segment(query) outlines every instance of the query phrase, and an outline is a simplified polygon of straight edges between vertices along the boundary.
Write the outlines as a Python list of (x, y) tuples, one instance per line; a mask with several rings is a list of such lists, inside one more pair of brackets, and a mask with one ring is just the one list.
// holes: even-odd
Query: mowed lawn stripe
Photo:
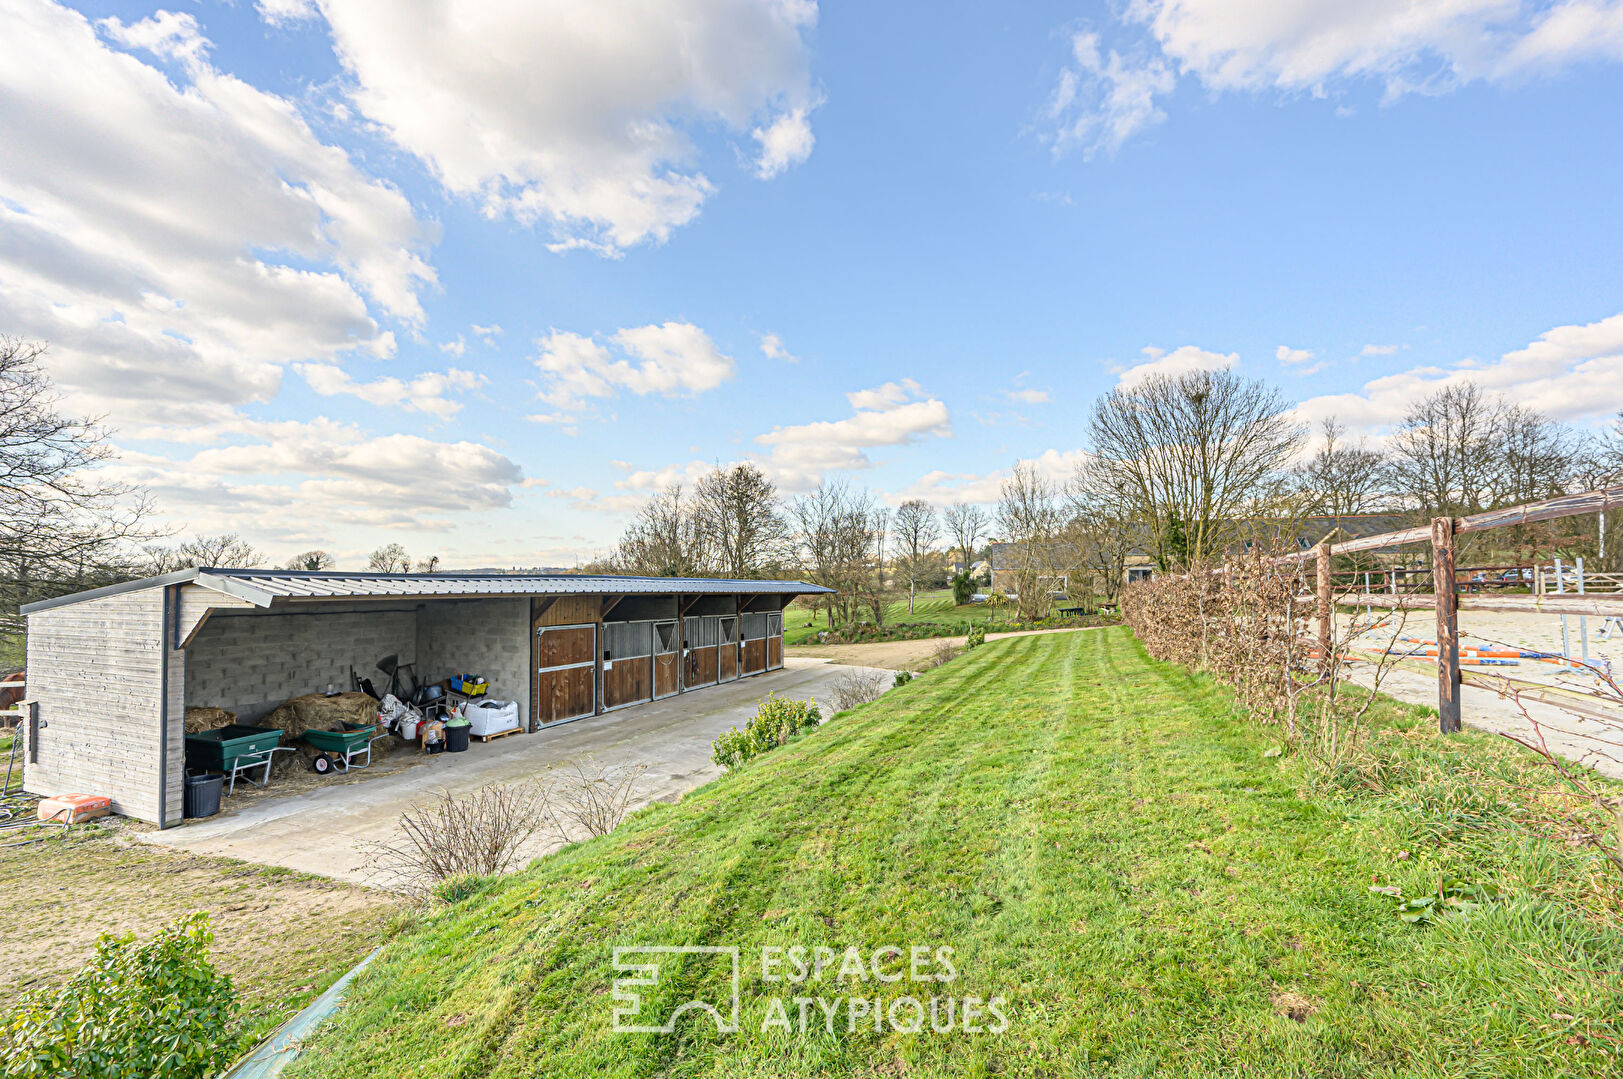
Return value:
[[(1405, 788), (1382, 797), (1304, 799), (1304, 768), (1289, 756), (1266, 756), (1278, 733), (1235, 714), (1230, 698), (1208, 681), (1148, 660), (1124, 630), (995, 641), (670, 805), (638, 813), (613, 835), (568, 849), (444, 912), (392, 946), (359, 983), (351, 1004), (290, 1074), (310, 1076), (1093, 1075), (1591, 1075), (1610, 1063), (1598, 1039), (1569, 1040), (1549, 1014), (1579, 1007), (1609, 1023), (1618, 994), (1584, 969), (1618, 969), (1617, 937), (1584, 912), (1528, 888), (1485, 911), (1435, 928), (1402, 925), (1368, 888), (1372, 875), (1410, 872), (1410, 887), (1441, 863), (1485, 880), (1558, 882), (1584, 855), (1527, 833), (1476, 831), (1398, 866), (1395, 848), (1436, 832), (1429, 805)], [(737, 945), (743, 952), (742, 1032), (719, 1035), (707, 1015), (690, 1013), (669, 1036), (612, 1033), (612, 947), (637, 943)], [(761, 1028), (773, 998), (919, 995), (1006, 995), (1010, 1028), (999, 1035), (848, 1029), (843, 1011), (832, 1034), (814, 1007), (807, 1032)], [(946, 986), (825, 982), (797, 987), (761, 978), (760, 945), (952, 946), (959, 978)], [(644, 1005), (656, 1013), (694, 995), (725, 998), (726, 971), (701, 958), (666, 971)], [(1502, 755), (1499, 745), (1470, 737), (1455, 747), (1409, 739), (1416, 753)], [(1410, 723), (1412, 711), (1394, 708), (1383, 722)], [(1531, 959), (1503, 954), (1507, 937)]]

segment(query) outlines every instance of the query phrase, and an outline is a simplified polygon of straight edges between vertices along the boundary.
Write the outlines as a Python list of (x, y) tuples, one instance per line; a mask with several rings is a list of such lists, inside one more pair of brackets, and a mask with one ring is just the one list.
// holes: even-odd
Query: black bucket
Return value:
[(206, 818), (217, 814), (220, 810), (224, 775), (188, 775), (185, 779), (183, 798), (183, 814), (185, 818)]
[(470, 741), (471, 726), (466, 724), (447, 725), (444, 732), (446, 740), (446, 748), (448, 752), (462, 752), (468, 750)]

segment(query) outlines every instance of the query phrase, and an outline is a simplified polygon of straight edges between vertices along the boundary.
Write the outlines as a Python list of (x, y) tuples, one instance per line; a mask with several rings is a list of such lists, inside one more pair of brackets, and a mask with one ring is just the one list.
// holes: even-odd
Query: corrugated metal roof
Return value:
[(799, 581), (548, 574), (423, 574), (200, 568), (88, 591), (23, 606), (24, 614), (146, 587), (192, 582), (266, 607), (274, 601), (324, 600), (380, 597), (445, 598), (488, 596), (566, 595), (715, 594), (794, 595), (828, 593), (830, 589)]
[(197, 583), (212, 586), (216, 578), (276, 597), (295, 599), (412, 596), (548, 595), (717, 594), (797, 594), (825, 592), (830, 590), (798, 581), (567, 575), (346, 573), (339, 571), (305, 572), (262, 570), (206, 570), (201, 571)]

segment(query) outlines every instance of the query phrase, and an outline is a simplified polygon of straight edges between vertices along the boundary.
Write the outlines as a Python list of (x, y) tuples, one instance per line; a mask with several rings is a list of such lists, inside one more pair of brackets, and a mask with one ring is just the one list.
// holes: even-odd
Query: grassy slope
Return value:
[[(450, 909), (392, 946), (362, 980), (342, 1016), (292, 1070), (298, 1076), (997, 1075), (1582, 1075), (1611, 1066), (1593, 1035), (1614, 1036), (1621, 993), (1587, 970), (1618, 970), (1619, 938), (1555, 895), (1592, 868), (1592, 856), (1499, 824), (1452, 779), (1469, 759), (1514, 768), (1500, 744), (1469, 734), (1440, 749), (1418, 726), (1417, 710), (1391, 710), (1395, 781), (1388, 793), (1313, 803), (1298, 798), (1299, 763), (1265, 756), (1269, 733), (1232, 716), (1221, 690), (1145, 658), (1125, 630), (1009, 639), (976, 651), (671, 805), (641, 813), (613, 836), (566, 850)], [(951, 993), (1010, 996), (1011, 1028), (1003, 1035), (760, 1034), (767, 996), (794, 993), (745, 966), (743, 1034), (720, 1037), (704, 1017), (668, 1036), (611, 1034), (611, 946), (640, 943), (785, 944), (951, 944), (961, 976)], [(1402, 925), (1367, 890), (1373, 876), (1421, 892), (1444, 872), (1502, 884), (1507, 900), (1430, 929)], [(1288, 991), (1315, 1014), (1293, 1022), (1274, 1001)], [(687, 986), (716, 980), (694, 967)]]
[[(915, 598), (914, 612), (909, 615), (907, 597), (891, 603), (887, 609), (886, 626), (924, 622), (939, 623), (954, 627), (955, 633), (965, 633), (972, 622), (986, 623), (992, 612), (985, 604), (954, 605), (951, 590), (919, 592)], [(828, 629), (826, 616), (819, 614), (815, 619), (806, 607), (791, 607), (785, 614), (785, 643), (791, 645), (815, 641), (817, 632)], [(1010, 616), (1009, 610), (1004, 607), (1003, 616)]]

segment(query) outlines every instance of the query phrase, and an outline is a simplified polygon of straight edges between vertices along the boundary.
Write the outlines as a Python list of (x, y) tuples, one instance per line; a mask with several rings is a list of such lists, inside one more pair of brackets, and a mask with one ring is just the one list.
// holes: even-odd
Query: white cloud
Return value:
[(1045, 111), (1049, 129), (1046, 136), (1056, 156), (1079, 149), (1086, 160), (1100, 153), (1113, 154), (1134, 134), (1165, 119), (1165, 113), (1156, 103), (1156, 97), (1171, 93), (1176, 82), (1172, 69), (1162, 59), (1129, 60), (1114, 50), (1102, 53), (1098, 34), (1084, 31), (1071, 35), (1072, 64), (1063, 68)]
[[(954, 473), (943, 470), (931, 470), (910, 487), (886, 499), (894, 504), (911, 498), (920, 498), (940, 507), (955, 502), (990, 504), (1000, 501), (1003, 483), (1008, 479), (1013, 469), (1002, 469), (987, 473)], [(1041, 475), (1057, 484), (1064, 484), (1074, 476), (1077, 467), (1088, 455), (1081, 449), (1064, 451), (1049, 448), (1036, 457), (1023, 459), (1018, 463), (1031, 465)]]
[(1188, 372), (1226, 370), (1238, 365), (1238, 353), (1220, 354), (1189, 345), (1184, 345), (1170, 352), (1154, 347), (1145, 347), (1142, 351), (1144, 361), (1118, 371), (1118, 388), (1131, 389), (1153, 376), (1174, 377)]
[(257, 0), (255, 7), (265, 21), (274, 26), (282, 26), (319, 17), (319, 12), (315, 0)]
[(472, 324), (470, 328), (474, 334), (481, 338), (488, 345), (495, 348), (495, 339), (503, 333), (502, 326), (494, 324), (488, 325)]
[(1003, 391), (1005, 397), (1012, 402), (1027, 404), (1039, 404), (1048, 403), (1051, 399), (1049, 392), (1045, 390), (1030, 388), (1017, 388)]
[(612, 398), (624, 390), (640, 395), (657, 393), (668, 396), (706, 392), (732, 378), (737, 370), (733, 358), (722, 353), (705, 332), (691, 323), (668, 322), (620, 330), (605, 341), (566, 331), (555, 331), (537, 341), (540, 352), (535, 362), (545, 381), (539, 399), (560, 410), (580, 408), (590, 399)]
[(202, 35), (194, 18), (191, 14), (159, 10), (155, 15), (132, 24), (126, 24), (115, 18), (107, 18), (100, 21), (100, 25), (109, 37), (127, 48), (146, 50), (161, 58), (195, 64), (205, 59), (210, 44)]
[(760, 341), (761, 351), (767, 358), (792, 363), (797, 363), (799, 358), (790, 352), (785, 345), (780, 336), (774, 333), (768, 333), (761, 336)]
[(904, 403), (922, 392), (920, 384), (911, 378), (905, 378), (899, 381), (888, 382), (876, 387), (846, 393), (847, 400), (853, 409), (862, 410), (884, 410)]
[(512, 488), (525, 482), (521, 468), (494, 449), (470, 442), (437, 442), (414, 435), (371, 436), (354, 427), (320, 419), (312, 422), (250, 423), (240, 433), (253, 441), (203, 450), (184, 462), (130, 451), (108, 469), (111, 476), (148, 487), (165, 515), (191, 531), (240, 531), (246, 535), (291, 541), (298, 538), (330, 543), (334, 528), (446, 530), (455, 514), (500, 510), (512, 505)]
[(813, 149), (815, 139), (811, 129), (806, 108), (797, 108), (782, 113), (768, 126), (755, 128), (752, 135), (760, 147), (757, 163), (757, 176), (763, 179), (771, 179), (808, 159)]
[(551, 224), (558, 248), (587, 247), (613, 254), (645, 241), (659, 242), (695, 216), (716, 187), (696, 166), (697, 150), (688, 132), (702, 128), (759, 133), (758, 172), (770, 176), (804, 158), (812, 141), (805, 114), (815, 104), (805, 40), (819, 13), (813, 0), (554, 0), (485, 0), (479, 4), (448, 0), (319, 0), (356, 107), (400, 146), (424, 160), (450, 192), (480, 201), (487, 213)]
[(1597, 418), (1623, 409), (1623, 313), (1593, 323), (1561, 326), (1548, 331), (1526, 347), (1508, 352), (1492, 363), (1464, 360), (1449, 367), (1425, 365), (1371, 380), (1358, 392), (1315, 397), (1298, 405), (1298, 415), (1311, 421), (1333, 414), (1352, 426), (1375, 432), (1398, 420), (1412, 403), (1443, 386), (1470, 381), (1558, 419), (1573, 421)]
[(391, 376), (364, 383), (354, 382), (350, 375), (334, 364), (300, 363), (295, 368), (315, 392), (323, 396), (352, 395), (380, 408), (394, 408), (436, 415), (452, 415), (461, 410), (461, 403), (446, 396), (453, 391), (477, 389), (486, 379), (472, 372), (453, 368), (443, 372), (426, 372), (406, 381)]
[(103, 43), (93, 25), (76, 11), (30, 0), (0, 0), (0, 24), (7, 26), (8, 60), (0, 70), (0, 323), (11, 333), (51, 341), (51, 372), (79, 409), (110, 413), (127, 437), (230, 423), (241, 406), (276, 394), (283, 364), (297, 360), (328, 362), (353, 349), (389, 355), (394, 341), (371, 314), (371, 305), (413, 326), (424, 318), (416, 293), (435, 278), (422, 256), (428, 236), (399, 191), (362, 174), (343, 151), (319, 141), (291, 103), (212, 69), (191, 17), (160, 14), (129, 26), (112, 20), (100, 24), (108, 37), (184, 63), (183, 81)]
[(1073, 63), (1064, 68), (1049, 102), (1050, 137), (1057, 154), (1078, 147), (1085, 155), (1116, 150), (1127, 137), (1165, 118), (1155, 99), (1173, 92), (1175, 74), (1195, 78), (1210, 92), (1285, 92), (1330, 97), (1361, 81), (1380, 85), (1389, 103), (1411, 93), (1443, 93), (1477, 80), (1500, 81), (1556, 71), (1578, 62), (1623, 60), (1623, 0), (1358, 0), (1254, 0), (1133, 0), (1122, 8), (1117, 29), (1143, 58), (1129, 61), (1113, 50), (1106, 52), (1095, 34), (1081, 31), (1070, 36)]
[(1371, 357), (1392, 355), (1399, 351), (1400, 345), (1389, 345), (1367, 344), (1358, 352), (1360, 357)]
[(1279, 345), (1275, 351), (1275, 358), (1284, 365), (1298, 365), (1306, 363), (1314, 358), (1313, 351), (1302, 349), (1294, 349), (1284, 345)]
[(465, 354), (467, 346), (465, 338), (459, 334), (454, 340), (441, 343), (439, 347), (440, 351), (460, 358)]
[(769, 448), (768, 455), (757, 463), (785, 491), (804, 491), (816, 486), (827, 472), (867, 469), (874, 465), (867, 451), (877, 448), (910, 444), (929, 437), (949, 437), (953, 434), (949, 411), (941, 400), (923, 397), (921, 388), (911, 378), (847, 394), (855, 414), (844, 419), (775, 428), (755, 438), (756, 443)]
[(697, 481), (712, 470), (715, 466), (699, 460), (693, 460), (684, 465), (668, 465), (656, 470), (635, 469), (625, 462), (614, 462), (615, 466), (627, 472), (626, 476), (614, 482), (614, 487), (621, 490), (655, 492), (664, 490), (676, 483), (689, 490)]

